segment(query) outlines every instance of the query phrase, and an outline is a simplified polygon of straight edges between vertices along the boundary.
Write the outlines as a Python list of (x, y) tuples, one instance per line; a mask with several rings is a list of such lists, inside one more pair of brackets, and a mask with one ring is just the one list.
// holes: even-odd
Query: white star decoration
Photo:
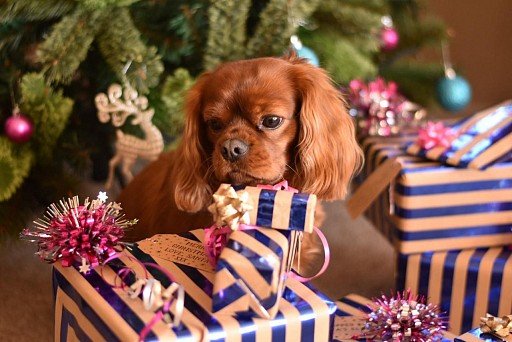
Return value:
[(80, 267), (79, 265), (79, 271), (84, 274), (88, 273), (90, 270), (90, 265), (88, 265), (86, 259), (84, 258), (82, 258), (82, 263)]
[(104, 203), (108, 198), (107, 194), (105, 193), (107, 192), (100, 191), (97, 197), (97, 199)]

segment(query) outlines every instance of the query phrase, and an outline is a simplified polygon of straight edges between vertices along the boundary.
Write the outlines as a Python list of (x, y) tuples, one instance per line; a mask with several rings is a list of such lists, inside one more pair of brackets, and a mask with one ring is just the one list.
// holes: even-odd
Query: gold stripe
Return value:
[(420, 152), (421, 148), (420, 147), (417, 143), (413, 143), (415, 144), (410, 145), (407, 150), (408, 153), (416, 155)]
[(447, 147), (441, 146), (437, 146), (427, 151), (426, 155), (427, 159), (434, 160), (438, 160), (441, 155), (449, 148)]
[[(301, 323), (300, 313), (296, 307), (287, 301), (282, 298), (279, 306), (284, 315), (284, 319), (286, 320), (286, 330), (285, 334), (286, 338), (285, 341), (292, 342), (301, 341), (301, 334), (302, 330)], [(271, 335), (266, 340), (258, 336), (258, 340), (260, 340), (264, 342), (271, 341)], [(258, 333), (259, 336), (259, 330)]]
[(480, 322), (480, 317), (484, 317), (488, 310), (488, 304), (489, 292), (491, 284), (492, 271), (497, 257), (498, 257), (502, 250), (502, 248), (492, 248), (487, 251), (481, 261), (479, 266), (477, 282), (475, 303), (473, 315), (473, 322), (472, 326), (477, 326)]
[(451, 167), (441, 168), (438, 170), (427, 170), (420, 172), (404, 173), (398, 180), (403, 186), (414, 186), (439, 184), (458, 183), (462, 180), (465, 182), (492, 180), (499, 180), (509, 178), (512, 173), (512, 166), (506, 165), (508, 166), (498, 166), (489, 168), (483, 171), (482, 170), (464, 169), (456, 169)]
[(412, 293), (418, 293), (419, 281), (420, 272), (421, 256), (420, 254), (416, 254), (408, 256), (407, 260), (406, 277), (406, 283), (405, 287), (411, 290)]
[(428, 297), (429, 301), (435, 304), (441, 304), (441, 298), (443, 277), (444, 265), (447, 254), (446, 252), (441, 252), (439, 253), (434, 253), (431, 260), (428, 291)]
[(361, 318), (366, 316), (364, 312), (356, 308), (345, 303), (339, 302), (336, 303), (336, 304), (339, 310), (340, 310), (350, 315), (351, 316), (361, 317)]
[(70, 326), (68, 326), (67, 333), (66, 341), (69, 342), (79, 342), (79, 340), (76, 335), (74, 329)]
[(407, 219), (400, 218), (395, 215), (391, 215), (391, 220), (399, 230), (406, 232), (413, 232), (424, 231), (426, 226), (430, 230), (439, 230), (449, 228), (458, 228), (506, 224), (510, 224), (512, 220), (512, 211), (503, 211), (501, 212), (495, 212), (472, 214), (453, 215), (423, 218)]
[(470, 162), (468, 166), (471, 168), (475, 168), (478, 169), (492, 162), (511, 150), (512, 142), (512, 133), (511, 133), (494, 144), (490, 147), (484, 152)]
[(310, 194), (308, 198), (306, 211), (305, 222), (304, 232), (308, 233), (312, 233), (313, 231), (314, 222), (315, 216), (315, 210), (317, 203), (317, 196), (314, 194)]
[(456, 333), (460, 333), (462, 324), (464, 300), (467, 277), (467, 272), (470, 259), (474, 252), (474, 250), (464, 250), (459, 254), (455, 263), (454, 272), (450, 310), (450, 331)]
[(272, 227), (276, 229), (285, 229), (289, 228), (289, 224), (291, 208), (292, 200), (293, 193), (286, 191), (277, 191), (274, 202), (272, 217)]
[(426, 251), (438, 251), (456, 249), (462, 249), (482, 247), (490, 247), (501, 246), (505, 244), (512, 243), (512, 234), (508, 233), (503, 234), (476, 236), (464, 236), (455, 238), (433, 239), (429, 239), (417, 241), (403, 241), (395, 240), (394, 243), (395, 248), (402, 253), (407, 254), (414, 253), (418, 253)]
[(252, 203), (251, 203), (254, 209), (249, 211), (250, 224), (255, 225), (257, 221), (257, 218), (258, 210), (257, 210), (259, 202), (259, 197), (261, 190), (260, 188), (247, 186), (244, 190), (248, 192), (250, 196)]
[(447, 193), (432, 195), (410, 196), (404, 196), (394, 193), (394, 200), (396, 204), (405, 209), (432, 208), (436, 208), (459, 205), (480, 204), (498, 202), (506, 202), (512, 200), (512, 189), (497, 189), (495, 190), (487, 190), (451, 193)]
[(56, 262), (54, 266), (74, 287), (79, 294), (94, 310), (99, 316), (103, 318), (105, 324), (110, 327), (115, 335), (121, 340), (138, 340), (138, 335), (128, 324), (96, 291), (73, 267), (63, 267)]
[[(100, 334), (92, 324), (84, 315), (76, 303), (59, 287), (57, 290), (56, 303), (55, 302), (56, 311), (55, 334), (55, 340), (58, 341), (60, 340), (60, 336), (62, 317), (62, 311), (65, 307), (75, 319), (78, 325), (89, 338), (94, 341), (105, 341), (104, 337)], [(67, 329), (71, 328), (69, 325)]]
[(486, 131), (480, 134), (476, 137), (472, 139), (473, 140), (455, 153), (451, 157), (447, 159), (447, 163), (454, 165), (459, 165), (460, 159), (478, 143), (484, 139), (486, 139), (490, 136), (497, 130), (507, 125), (512, 121), (512, 117), (506, 119), (502, 121), (496, 125), (490, 128)]
[(300, 297), (304, 300), (306, 300), (311, 307), (315, 313), (315, 324), (314, 333), (315, 331), (314, 341), (327, 341), (329, 337), (330, 325), (329, 308), (327, 304), (310, 289), (301, 283), (294, 279), (288, 277), (286, 285)]
[(189, 232), (191, 233), (198, 238), (201, 243), (204, 241), (204, 237), (205, 233), (204, 234), (204, 229), (195, 229)]
[(501, 298), (500, 296), (498, 315), (501, 316), (509, 314), (512, 312), (512, 254), (510, 254), (504, 268), (502, 276), (501, 293)]

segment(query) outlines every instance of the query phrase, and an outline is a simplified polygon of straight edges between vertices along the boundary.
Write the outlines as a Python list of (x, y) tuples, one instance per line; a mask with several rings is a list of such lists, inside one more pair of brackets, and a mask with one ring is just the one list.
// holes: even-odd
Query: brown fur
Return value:
[[(330, 200), (344, 198), (351, 178), (361, 163), (361, 153), (355, 139), (354, 126), (345, 108), (345, 103), (340, 93), (333, 85), (325, 71), (291, 55), (284, 58), (262, 58), (225, 63), (212, 72), (203, 73), (189, 92), (186, 101), (186, 125), (181, 143), (177, 150), (163, 155), (140, 173), (122, 192), (119, 199), (128, 217), (135, 217), (140, 219), (133, 238), (142, 238), (158, 233), (176, 233), (207, 226), (213, 221), (204, 210), (211, 201), (211, 195), (222, 182), (250, 185), (261, 183), (274, 183), (283, 179), (289, 180), (290, 185), (304, 192), (317, 194), (320, 199)], [(221, 156), (222, 142), (233, 138), (242, 139), (249, 144), (249, 154), (234, 162), (229, 162)], [(262, 118), (269, 113), (283, 118), (283, 124), (272, 131), (261, 126)], [(304, 248), (313, 251), (313, 239), (305, 237)], [(312, 254), (305, 251), (301, 254), (306, 257)]]

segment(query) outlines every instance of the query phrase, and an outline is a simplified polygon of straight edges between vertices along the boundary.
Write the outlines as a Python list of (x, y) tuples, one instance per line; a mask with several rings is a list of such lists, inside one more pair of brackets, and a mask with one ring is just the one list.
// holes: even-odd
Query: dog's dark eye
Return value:
[(212, 131), (216, 132), (220, 131), (223, 127), (223, 125), (221, 121), (217, 119), (212, 119), (207, 121), (207, 125)]
[(261, 126), (264, 128), (271, 129), (275, 129), (279, 127), (282, 124), (283, 120), (281, 117), (272, 115), (269, 115), (264, 117), (261, 123)]

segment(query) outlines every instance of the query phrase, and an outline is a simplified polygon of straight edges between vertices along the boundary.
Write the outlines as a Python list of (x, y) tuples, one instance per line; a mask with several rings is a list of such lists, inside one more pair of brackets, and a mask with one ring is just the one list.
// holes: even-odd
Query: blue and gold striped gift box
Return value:
[(467, 118), (452, 126), (452, 129), (456, 131), (458, 136), (447, 147), (441, 146), (432, 148), (428, 150), (423, 148), (416, 143), (413, 143), (406, 149), (409, 154), (420, 156), (430, 160), (439, 161), (457, 167), (466, 167), (474, 169), (485, 169), (501, 158), (508, 155), (512, 152), (512, 100), (508, 100), (498, 105), (485, 110)]
[(398, 258), (398, 266), (397, 289), (409, 289), (413, 292), (428, 296), (429, 301), (440, 305), (442, 310), (448, 313), (450, 319), (449, 326), (451, 332), (458, 334), (463, 331), (468, 331), (472, 328), (479, 325), (480, 317), (484, 317), (486, 312), (499, 317), (512, 313), (512, 251), (507, 248), (494, 247), (490, 248), (473, 249), (431, 252), (409, 255), (400, 254)]
[[(348, 337), (360, 333), (366, 319), (367, 314), (371, 312), (371, 308), (375, 308), (375, 303), (369, 299), (357, 294), (349, 294), (340, 299), (336, 303), (337, 308), (334, 328), (333, 341), (354, 341)], [(359, 324), (359, 328), (356, 328), (349, 326), (347, 330), (344, 320), (349, 317), (354, 317), (358, 319), (350, 321), (352, 323)], [(453, 341), (455, 335), (445, 331), (442, 341), (443, 342)]]
[(316, 196), (303, 193), (294, 193), (290, 191), (245, 187), (244, 191), (248, 193), (254, 208), (250, 213), (250, 224), (259, 227), (255, 229), (234, 231), (230, 234), (228, 242), (221, 253), (217, 264), (213, 295), (213, 312), (229, 315), (241, 315), (266, 318), (274, 318), (277, 313), (287, 273), (291, 267), (301, 232), (309, 233), (313, 231)]
[[(162, 321), (156, 324), (146, 339), (152, 341), (162, 340), (171, 341), (312, 341), (328, 341), (331, 337), (335, 308), (335, 304), (322, 294), (293, 279), (287, 280), (276, 318), (272, 320), (253, 318), (236, 319), (230, 316), (219, 315), (215, 316), (211, 314), (211, 301), (214, 274), (147, 254), (137, 247), (122, 252), (141, 261), (157, 263), (170, 271), (179, 283), (185, 287), (185, 307), (181, 326), (170, 328)], [(124, 256), (115, 265), (104, 267), (102, 279), (98, 268), (84, 276), (72, 267), (65, 268), (55, 264), (53, 273), (56, 304), (55, 309), (55, 341), (138, 341), (141, 330), (153, 318), (153, 313), (146, 311), (140, 298), (132, 299), (125, 293), (108, 285), (113, 282), (119, 263), (132, 267), (140, 277), (144, 272), (131, 260)], [(195, 241), (201, 241), (205, 235), (201, 229), (180, 235)], [(150, 276), (160, 280), (164, 286), (169, 286), (169, 281), (157, 270), (149, 268)], [(125, 281), (129, 286), (135, 279), (128, 276)], [(173, 235), (168, 235), (167, 243), (171, 244)]]
[(432, 250), (444, 250), (496, 246), (512, 244), (512, 160), (501, 162), (483, 171), (457, 168), (426, 160), (420, 157), (410, 156), (405, 153), (403, 147), (408, 143), (415, 140), (415, 136), (407, 136), (394, 138), (372, 137), (364, 140), (362, 145), (366, 156), (365, 175), (371, 174), (386, 160), (394, 158), (402, 165), (401, 170), (388, 189), (382, 193), (369, 209), (366, 214), (379, 230), (393, 242), (398, 251), (405, 253), (415, 253)]

